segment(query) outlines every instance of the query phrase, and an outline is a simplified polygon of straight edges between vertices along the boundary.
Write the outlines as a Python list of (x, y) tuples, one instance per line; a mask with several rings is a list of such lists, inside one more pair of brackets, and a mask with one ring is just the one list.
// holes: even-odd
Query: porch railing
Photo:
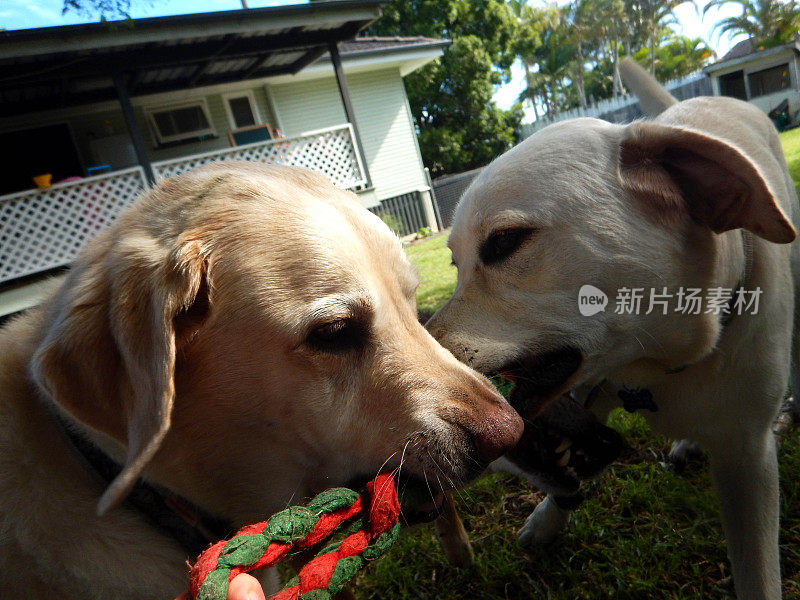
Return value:
[(184, 157), (153, 163), (153, 170), (159, 178), (165, 178), (210, 162), (230, 160), (242, 160), (274, 164), (280, 164), (305, 167), (324, 174), (339, 187), (347, 189), (366, 184), (363, 166), (356, 148), (354, 135), (350, 123), (340, 126), (307, 132), (295, 137), (260, 142)]
[(143, 169), (139, 166), (73, 182), (54, 185), (44, 190), (32, 190), (0, 197), (0, 283), (66, 265), (74, 259), (89, 239), (112, 222), (124, 208), (135, 200), (146, 185)]
[(405, 236), (416, 232), (421, 228), (429, 225), (423, 208), (421, 194), (418, 190), (383, 200), (380, 204), (368, 209), (379, 217), (399, 236)]
[[(32, 190), (0, 197), (0, 284), (70, 264), (92, 236), (110, 224), (125, 207), (134, 202), (146, 185), (146, 177), (139, 166), (63, 184), (57, 184), (42, 190)], [(295, 137), (256, 143), (154, 163), (153, 168), (157, 177), (165, 178), (209, 162), (229, 160), (243, 160), (275, 164), (301, 166), (323, 173), (339, 187), (354, 188), (365, 184), (366, 180), (351, 125), (345, 125), (308, 132)]]

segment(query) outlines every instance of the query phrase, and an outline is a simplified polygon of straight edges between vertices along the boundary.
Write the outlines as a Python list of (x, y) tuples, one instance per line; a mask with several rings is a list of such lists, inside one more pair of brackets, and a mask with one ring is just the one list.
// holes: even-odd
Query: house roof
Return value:
[(742, 57), (750, 54), (756, 51), (751, 37), (747, 39), (739, 42), (732, 47), (718, 62), (722, 62)]
[(135, 96), (279, 75), (296, 73), (325, 54), (329, 43), (349, 40), (378, 17), (385, 0), (338, 0), (300, 5), (175, 16), (0, 32), (0, 114), (8, 115), (116, 99), (113, 77), (122, 73), (130, 96)]
[(710, 65), (707, 65), (703, 70), (708, 73), (749, 62), (754, 59), (782, 53), (790, 49), (800, 54), (800, 42), (796, 41), (781, 45), (767, 48), (757, 48), (751, 38), (736, 43), (720, 60)]

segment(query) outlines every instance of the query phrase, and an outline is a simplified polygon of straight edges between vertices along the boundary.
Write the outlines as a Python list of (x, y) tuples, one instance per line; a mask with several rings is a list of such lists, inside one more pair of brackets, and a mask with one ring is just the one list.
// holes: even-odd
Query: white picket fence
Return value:
[[(69, 264), (92, 237), (111, 223), (124, 208), (135, 201), (147, 184), (143, 169), (139, 166), (63, 184), (57, 184), (42, 190), (36, 189), (0, 197), (0, 283), (31, 275)], [(304, 133), (298, 136), (245, 145), (153, 163), (152, 167), (157, 178), (166, 178), (209, 162), (239, 160), (307, 167), (325, 175), (341, 188), (352, 189), (366, 184), (365, 172), (350, 123), (339, 126)]]
[[(576, 118), (587, 117), (600, 118), (605, 115), (633, 105), (639, 101), (633, 94), (625, 94), (614, 98), (602, 100), (592, 104), (585, 109), (580, 107), (561, 112), (554, 117), (543, 117), (531, 123), (522, 124), (522, 140), (536, 132), (553, 123)], [(688, 75), (670, 80), (662, 84), (666, 89), (671, 91), (697, 82), (708, 77), (701, 70)]]

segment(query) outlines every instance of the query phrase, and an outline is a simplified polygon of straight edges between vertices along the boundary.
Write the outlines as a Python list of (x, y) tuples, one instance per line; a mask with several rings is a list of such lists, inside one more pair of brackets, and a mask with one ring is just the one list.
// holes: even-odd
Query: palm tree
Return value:
[(650, 73), (655, 75), (655, 65), (656, 49), (662, 41), (667, 31), (666, 25), (675, 21), (673, 13), (678, 6), (688, 1), (694, 3), (694, 0), (640, 0), (634, 3), (638, 8), (642, 25), (644, 29), (650, 58)]
[[(694, 73), (704, 66), (715, 54), (701, 38), (689, 38), (685, 36), (674, 34), (656, 49), (655, 64), (655, 75), (660, 81), (664, 81)], [(642, 48), (632, 56), (641, 64), (650, 63), (649, 48)]]
[(517, 50), (525, 71), (527, 89), (521, 93), (520, 100), (529, 100), (533, 105), (538, 119), (537, 101), (540, 96), (546, 115), (557, 115), (559, 108), (559, 93), (572, 53), (572, 47), (565, 44), (566, 31), (562, 17), (562, 12), (554, 3), (535, 8), (527, 6), (527, 0), (511, 0), (509, 4), (519, 23), (521, 32), (527, 30), (523, 37), (528, 42), (518, 44)]
[(713, 7), (719, 7), (725, 4), (733, 3), (740, 6), (742, 10), (742, 15), (725, 18), (714, 25), (713, 29), (719, 31), (720, 35), (724, 33), (748, 35), (757, 47), (766, 47), (788, 43), (798, 38), (798, 29), (800, 29), (800, 7), (796, 0), (711, 0), (704, 9), (703, 14)]
[(610, 60), (612, 67), (612, 97), (616, 97), (624, 91), (619, 71), (620, 51), (621, 46), (630, 51), (630, 37), (631, 18), (623, 0), (598, 0), (597, 8), (599, 13), (597, 18), (601, 24), (600, 33), (604, 39), (606, 50), (610, 55)]
[(574, 51), (573, 58), (573, 63), (570, 68), (570, 78), (575, 86), (579, 103), (582, 108), (587, 108), (584, 73), (586, 61), (584, 53), (584, 46), (586, 42), (596, 40), (602, 22), (599, 18), (599, 4), (594, 0), (575, 0), (567, 6), (563, 16), (568, 24), (569, 38)]
[[(531, 18), (531, 8), (527, 4), (528, 0), (509, 0), (509, 6), (513, 15), (514, 15), (520, 28), (525, 27), (532, 27)], [(520, 52), (520, 58), (524, 69), (526, 82), (528, 89), (521, 94), (520, 100), (529, 100), (533, 106), (535, 115), (538, 120), (535, 94), (530, 92), (534, 89), (531, 85), (532, 77), (532, 63), (529, 55), (524, 52)]]

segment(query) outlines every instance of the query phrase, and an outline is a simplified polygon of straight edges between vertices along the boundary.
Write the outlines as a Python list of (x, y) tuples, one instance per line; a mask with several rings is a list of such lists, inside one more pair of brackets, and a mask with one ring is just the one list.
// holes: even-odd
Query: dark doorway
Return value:
[(74, 176), (83, 176), (84, 172), (79, 155), (69, 128), (66, 123), (0, 133), (0, 148), (4, 148), (4, 154), (2, 171), (3, 175), (0, 179), (0, 194), (12, 193), (36, 187), (32, 178), (37, 175), (48, 173), (52, 174), (52, 183)]
[(737, 98), (746, 101), (747, 97), (743, 71), (738, 71), (731, 73), (719, 76), (720, 91), (721, 95)]

